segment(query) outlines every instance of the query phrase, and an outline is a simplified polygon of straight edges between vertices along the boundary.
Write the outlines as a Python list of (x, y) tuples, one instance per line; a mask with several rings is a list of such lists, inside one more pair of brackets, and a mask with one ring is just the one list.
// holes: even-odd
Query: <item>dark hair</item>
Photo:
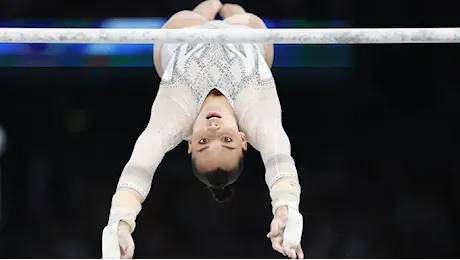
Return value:
[(212, 193), (214, 200), (220, 203), (229, 201), (233, 196), (234, 192), (233, 193), (233, 189), (230, 184), (230, 186), (227, 186), (222, 189), (217, 188), (213, 188), (209, 186), (207, 186), (211, 193)]
[(208, 172), (202, 172), (198, 171), (195, 159), (192, 155), (192, 168), (195, 175), (198, 179), (206, 185), (213, 195), (214, 199), (219, 202), (224, 202), (230, 200), (233, 195), (233, 191), (231, 186), (238, 178), (241, 174), (243, 170), (244, 162), (244, 158), (243, 153), (237, 165), (237, 166), (230, 170), (226, 170), (219, 168), (215, 170)]

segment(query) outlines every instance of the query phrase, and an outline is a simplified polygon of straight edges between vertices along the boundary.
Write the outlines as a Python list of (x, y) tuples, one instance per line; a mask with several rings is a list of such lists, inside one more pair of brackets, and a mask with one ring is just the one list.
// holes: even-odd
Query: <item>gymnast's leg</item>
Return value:
[[(265, 24), (261, 18), (251, 13), (247, 13), (242, 6), (235, 4), (224, 4), (220, 10), (219, 14), (224, 20), (224, 22), (232, 24), (238, 24), (247, 26), (254, 29), (265, 29), (267, 28)], [(273, 44), (264, 44), (265, 60), (270, 67), (272, 66), (274, 57), (274, 49)]]
[[(205, 0), (196, 6), (193, 11), (185, 10), (179, 12), (170, 17), (167, 22), (163, 25), (162, 29), (177, 29), (194, 26), (202, 25), (207, 23), (210, 21), (215, 19), (215, 17), (221, 8), (223, 4), (218, 0)], [(161, 54), (162, 44), (156, 44), (154, 48), (154, 62), (157, 72), (161, 77), (163, 73), (163, 70), (161, 66)]]

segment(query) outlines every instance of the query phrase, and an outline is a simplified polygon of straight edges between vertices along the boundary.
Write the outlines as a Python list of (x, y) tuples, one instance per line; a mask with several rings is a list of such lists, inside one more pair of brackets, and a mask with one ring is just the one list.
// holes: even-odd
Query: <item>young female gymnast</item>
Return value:
[[(274, 53), (273, 44), (240, 44), (194, 43), (192, 44), (157, 44), (154, 48), (154, 59), (155, 67), (162, 80), (156, 97), (152, 107), (150, 121), (136, 142), (130, 159), (122, 172), (116, 192), (113, 197), (109, 220), (103, 232), (103, 258), (133, 258), (134, 242), (131, 235), (135, 228), (135, 220), (141, 209), (141, 205), (149, 192), (154, 174), (164, 155), (179, 144), (182, 140), (188, 140), (188, 152), (191, 156), (192, 167), (196, 177), (208, 187), (217, 201), (226, 201), (231, 195), (231, 187), (243, 170), (243, 154), (247, 147), (248, 142), (260, 152), (266, 169), (265, 178), (270, 191), (274, 216), (267, 238), (271, 239), (273, 249), (292, 258), (304, 258), (300, 243), (303, 226), (303, 219), (298, 209), (301, 190), (294, 161), (291, 155), (289, 139), (283, 128), (281, 118), (281, 108), (274, 81), (270, 68), (273, 61)], [(242, 29), (266, 29), (264, 22), (258, 16), (246, 12), (241, 6), (232, 4), (223, 4), (218, 0), (208, 0), (201, 3), (192, 11), (182, 11), (175, 14), (164, 24), (163, 29), (202, 29), (209, 28)], [(214, 20), (218, 13), (224, 21)]]

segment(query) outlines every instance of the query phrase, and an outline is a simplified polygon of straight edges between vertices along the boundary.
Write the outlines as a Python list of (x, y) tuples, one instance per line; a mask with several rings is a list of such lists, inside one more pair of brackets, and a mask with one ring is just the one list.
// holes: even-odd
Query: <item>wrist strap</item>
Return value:
[(138, 199), (133, 195), (131, 191), (119, 189), (114, 195), (112, 199), (112, 206), (110, 210), (110, 214), (108, 224), (116, 223), (118, 224), (120, 220), (125, 222), (129, 225), (131, 229), (131, 234), (135, 229), (136, 223), (135, 221), (142, 207)]
[(273, 184), (270, 188), (270, 196), (272, 200), (272, 205), (273, 213), (274, 215), (277, 209), (282, 206), (287, 206), (292, 209), (298, 211), (300, 201), (300, 197), (301, 189), (298, 180), (294, 178), (290, 177), (287, 177), (280, 179)]
[(118, 238), (118, 222), (114, 222), (106, 226), (103, 231), (102, 236), (102, 259), (120, 259), (121, 257), (120, 248)]

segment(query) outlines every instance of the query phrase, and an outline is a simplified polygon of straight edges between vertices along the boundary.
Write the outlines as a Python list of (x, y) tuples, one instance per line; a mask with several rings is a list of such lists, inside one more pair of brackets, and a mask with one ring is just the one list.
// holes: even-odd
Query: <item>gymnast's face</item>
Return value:
[(209, 106), (203, 108), (198, 117), (194, 125), (192, 135), (189, 141), (188, 152), (193, 154), (197, 169), (201, 172), (207, 172), (215, 170), (219, 168), (226, 170), (234, 168), (238, 163), (243, 153), (247, 148), (246, 135), (239, 131), (235, 116), (233, 110), (225, 109), (217, 109)]

